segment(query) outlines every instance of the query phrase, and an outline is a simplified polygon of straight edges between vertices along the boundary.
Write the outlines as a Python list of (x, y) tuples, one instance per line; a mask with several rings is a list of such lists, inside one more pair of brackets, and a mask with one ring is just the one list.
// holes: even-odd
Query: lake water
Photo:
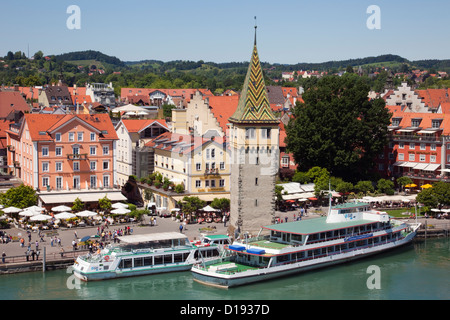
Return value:
[[(416, 240), (411, 245), (371, 257), (349, 263), (292, 276), (230, 289), (223, 289), (206, 286), (194, 281), (190, 272), (185, 272), (129, 278), (88, 283), (82, 282), (77, 285), (72, 274), (64, 270), (26, 273), (0, 276), (0, 300), (7, 300), (169, 300), (310, 300), (333, 299), (348, 300), (448, 300), (450, 296), (450, 271), (449, 238), (439, 239)], [(380, 289), (368, 289), (367, 281), (374, 274), (367, 269), (372, 265), (379, 266), (379, 279)]]

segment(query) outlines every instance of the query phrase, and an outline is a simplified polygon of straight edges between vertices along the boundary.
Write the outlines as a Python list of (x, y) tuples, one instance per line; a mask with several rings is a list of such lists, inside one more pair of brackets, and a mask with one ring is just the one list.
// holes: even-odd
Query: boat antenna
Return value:
[(331, 201), (332, 197), (331, 192), (331, 184), (329, 179), (329, 196), (328, 194), (329, 198), (329, 207), (327, 216), (329, 216), (331, 212)]

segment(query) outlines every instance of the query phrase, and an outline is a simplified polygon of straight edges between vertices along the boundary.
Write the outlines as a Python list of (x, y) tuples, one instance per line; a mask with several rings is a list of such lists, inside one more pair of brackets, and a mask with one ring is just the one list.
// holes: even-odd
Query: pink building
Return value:
[(10, 173), (21, 179), (23, 183), (37, 189), (48, 191), (65, 190), (91, 190), (101, 188), (111, 188), (116, 184), (115, 143), (118, 138), (108, 114), (65, 115), (45, 114), (26, 114), (21, 123), (12, 125), (7, 131), (8, 163)]

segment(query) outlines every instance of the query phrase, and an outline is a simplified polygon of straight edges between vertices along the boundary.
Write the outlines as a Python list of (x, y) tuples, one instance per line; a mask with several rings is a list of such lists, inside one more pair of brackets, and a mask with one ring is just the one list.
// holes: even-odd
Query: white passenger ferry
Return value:
[(73, 266), (74, 275), (80, 279), (86, 281), (110, 279), (122, 277), (138, 276), (159, 273), (190, 270), (193, 264), (199, 261), (207, 261), (213, 258), (217, 258), (223, 251), (223, 244), (230, 244), (229, 239), (226, 235), (203, 236), (200, 241), (192, 243), (188, 240), (187, 236), (181, 233), (171, 232), (161, 233), (123, 236), (119, 237), (119, 244), (111, 244), (94, 254), (90, 254), (79, 256), (76, 260)]
[(229, 253), (226, 257), (208, 261), (199, 262), (193, 266), (192, 271), (195, 280), (202, 283), (222, 287), (232, 287), (306, 271), (364, 257), (407, 244), (414, 238), (421, 223), (404, 223), (398, 220), (391, 219), (387, 213), (371, 210), (369, 205), (365, 203), (346, 203), (331, 208), (327, 217), (315, 218), (299, 221), (264, 226), (261, 230), (270, 230), (270, 235), (236, 241), (226, 249)]

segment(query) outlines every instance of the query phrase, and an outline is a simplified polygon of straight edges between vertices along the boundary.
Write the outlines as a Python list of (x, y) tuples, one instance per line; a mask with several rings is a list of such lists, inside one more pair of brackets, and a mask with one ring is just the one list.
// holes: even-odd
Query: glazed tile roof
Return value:
[(256, 39), (255, 41), (251, 59), (237, 108), (233, 115), (229, 119), (230, 122), (237, 123), (278, 123), (278, 121), (272, 112), (265, 84), (256, 44)]

